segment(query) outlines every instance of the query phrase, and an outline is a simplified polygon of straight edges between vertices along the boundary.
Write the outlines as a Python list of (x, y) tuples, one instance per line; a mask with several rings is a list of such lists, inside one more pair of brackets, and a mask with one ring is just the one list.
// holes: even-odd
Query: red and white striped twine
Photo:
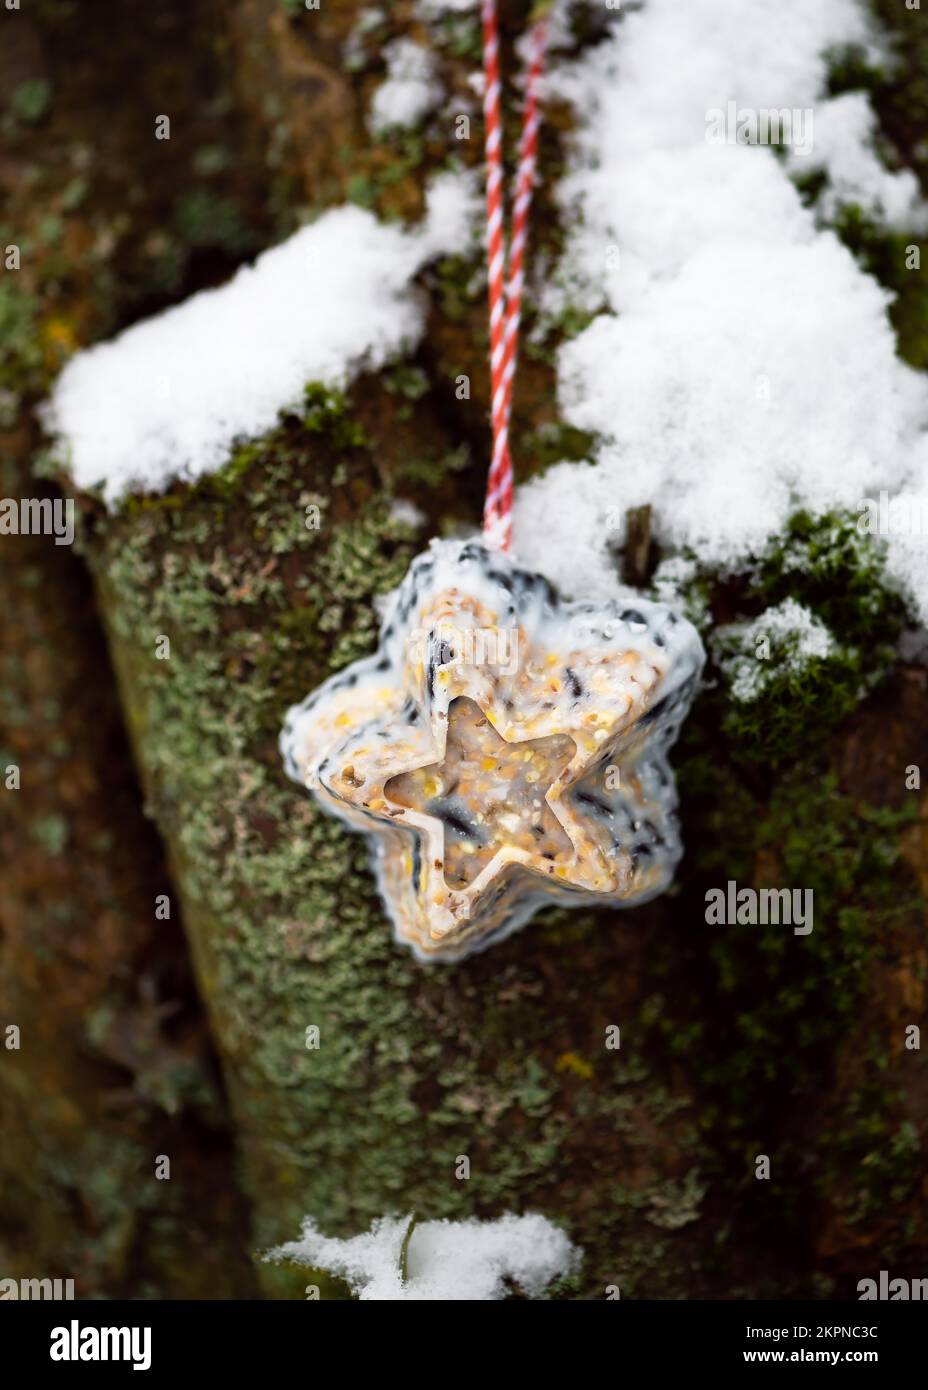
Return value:
[(539, 125), (538, 90), (544, 62), (548, 23), (544, 16), (535, 22), (530, 34), (531, 51), (518, 161), (507, 272), (503, 212), (503, 182), (501, 92), (496, 0), (482, 0), (482, 12), (485, 85), (484, 102), (486, 163), (487, 238), (490, 326), (491, 411), (493, 446), (484, 513), (484, 534), (488, 543), (508, 552), (512, 538), (513, 472), (508, 439), (521, 310), (525, 249), (536, 164)]

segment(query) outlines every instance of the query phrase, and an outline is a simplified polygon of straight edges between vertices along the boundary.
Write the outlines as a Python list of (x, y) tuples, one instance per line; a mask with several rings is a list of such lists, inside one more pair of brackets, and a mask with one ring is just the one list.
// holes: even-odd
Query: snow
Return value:
[(721, 668), (729, 677), (731, 697), (740, 702), (751, 702), (762, 694), (770, 682), (786, 672), (799, 673), (813, 660), (827, 658), (835, 652), (835, 641), (826, 625), (807, 608), (791, 598), (769, 609), (751, 623), (731, 624), (716, 630), (715, 639)]
[(426, 514), (415, 503), (408, 499), (396, 498), (391, 501), (389, 509), (389, 516), (392, 521), (409, 527), (414, 530), (421, 530), (425, 524), (427, 519)]
[(708, 599), (693, 582), (698, 578), (698, 564), (694, 558), (681, 554), (671, 554), (662, 559), (656, 569), (652, 579), (652, 589), (656, 599), (682, 611), (700, 632), (711, 627), (711, 614)]
[(310, 1219), (304, 1221), (299, 1240), (277, 1247), (265, 1257), (271, 1260), (291, 1260), (311, 1268), (322, 1269), (347, 1281), (361, 1301), (488, 1301), (504, 1299), (509, 1291), (505, 1280), (510, 1279), (530, 1298), (540, 1297), (552, 1281), (572, 1272), (581, 1256), (562, 1231), (541, 1214), (505, 1215), (496, 1220), (429, 1221), (414, 1226), (407, 1252), (408, 1281), (404, 1283), (401, 1274), (401, 1249), (411, 1218), (384, 1217), (374, 1222), (368, 1232), (345, 1240), (324, 1237)]
[(74, 482), (81, 488), (100, 487), (111, 505), (131, 489), (159, 492), (176, 479), (191, 480), (222, 467), (236, 442), (256, 438), (275, 426), (280, 410), (298, 407), (308, 381), (339, 388), (364, 367), (375, 371), (420, 339), (425, 313), (412, 281), (421, 266), (439, 254), (464, 253), (470, 244), (478, 205), (474, 181), (462, 175), (445, 174), (431, 186), (425, 223), (414, 231), (380, 222), (369, 212), (350, 205), (333, 209), (242, 269), (225, 286), (200, 293), (179, 306), (130, 328), (116, 339), (78, 354), (63, 370), (44, 415), (63, 450)]
[(433, 22), (450, 16), (476, 12), (479, 4), (479, 0), (417, 0), (416, 12), (424, 20)]
[[(925, 378), (898, 359), (886, 294), (801, 201), (790, 175), (822, 165), (832, 180), (824, 212), (851, 198), (890, 225), (924, 225), (912, 175), (884, 170), (874, 150), (874, 116), (863, 93), (826, 98), (827, 50), (858, 42), (872, 55), (879, 50), (858, 0), (790, 0), (746, 7), (737, 0), (646, 0), (640, 9), (626, 10), (605, 41), (575, 62), (554, 67), (547, 84), (576, 107), (575, 148), (558, 195), (570, 232), (564, 260), (542, 288), (542, 310), (550, 321), (570, 305), (596, 316), (558, 355), (558, 396), (563, 419), (595, 436), (590, 465), (562, 463), (516, 490), (515, 539), (520, 561), (547, 574), (567, 595), (612, 596), (619, 588), (614, 555), (626, 508), (651, 503), (656, 536), (666, 548), (692, 547), (703, 564), (732, 568), (782, 527), (796, 506), (857, 508), (866, 495), (928, 492), (928, 391)], [(735, 101), (739, 109), (786, 109), (813, 114), (811, 153), (778, 158), (770, 148), (707, 141), (708, 115)], [(928, 559), (914, 537), (890, 537), (889, 568), (928, 616)]]
[(395, 128), (408, 128), (419, 123), (425, 115), (439, 103), (443, 94), (442, 84), (437, 80), (437, 65), (434, 55), (424, 46), (409, 39), (399, 38), (386, 45), (384, 52), (387, 64), (387, 77), (374, 94), (369, 119), (370, 127), (374, 133), (381, 134)]
[[(866, 214), (888, 227), (924, 231), (928, 225), (916, 175), (909, 169), (890, 171), (881, 163), (876, 148), (878, 121), (866, 92), (849, 92), (822, 104), (816, 116), (813, 155), (807, 166), (827, 169), (830, 183), (822, 199), (822, 212), (832, 219), (843, 205), (858, 203)], [(791, 168), (799, 172), (798, 163)]]

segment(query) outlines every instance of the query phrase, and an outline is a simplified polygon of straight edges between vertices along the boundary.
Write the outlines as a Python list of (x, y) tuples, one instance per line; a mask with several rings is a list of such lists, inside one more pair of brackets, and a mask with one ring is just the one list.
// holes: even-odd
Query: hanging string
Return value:
[(503, 208), (503, 182), (501, 90), (496, 0), (482, 0), (487, 222), (488, 285), (490, 324), (491, 415), (493, 446), (484, 513), (484, 534), (488, 543), (508, 552), (512, 537), (513, 474), (509, 443), (509, 428), (521, 313), (525, 250), (536, 167), (539, 123), (538, 92), (544, 62), (548, 25), (545, 13), (535, 20), (530, 31), (530, 57), (518, 161), (507, 272)]

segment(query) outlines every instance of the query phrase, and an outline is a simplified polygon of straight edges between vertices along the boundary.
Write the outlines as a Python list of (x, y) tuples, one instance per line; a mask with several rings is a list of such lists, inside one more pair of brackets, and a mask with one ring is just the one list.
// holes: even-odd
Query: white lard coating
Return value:
[[(691, 700), (705, 656), (696, 630), (667, 606), (638, 599), (626, 604), (561, 603), (545, 580), (474, 541), (435, 541), (414, 563), (386, 609), (378, 652), (331, 678), (288, 714), (280, 744), (289, 774), (309, 787), (324, 807), (370, 837), (374, 870), (396, 937), (423, 959), (455, 961), (511, 933), (544, 904), (629, 906), (645, 901), (668, 886), (682, 851), (676, 826), (676, 791), (666, 757)], [(445, 801), (416, 806), (412, 797), (391, 795), (390, 780), (444, 762), (448, 748), (449, 711), (467, 738), (473, 721), (457, 720), (450, 706), (457, 700), (473, 702), (499, 737), (514, 746), (556, 736), (569, 736), (574, 752), (550, 786), (536, 789), (569, 843), (569, 853), (534, 853), (517, 834), (483, 847), (483, 866), (463, 887), (446, 879), (450, 825), (484, 836), (488, 790), (495, 768), (456, 789), (453, 807)], [(480, 642), (497, 641), (496, 664), (481, 660)]]

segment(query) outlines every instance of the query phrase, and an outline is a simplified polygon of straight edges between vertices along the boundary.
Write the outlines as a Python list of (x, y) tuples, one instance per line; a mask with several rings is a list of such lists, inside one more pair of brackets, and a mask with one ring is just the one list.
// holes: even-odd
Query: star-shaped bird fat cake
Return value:
[(666, 757), (689, 707), (705, 659), (694, 627), (667, 606), (638, 598), (629, 603), (561, 602), (544, 577), (521, 570), (509, 558), (475, 541), (436, 541), (416, 559), (388, 604), (377, 652), (332, 677), (288, 713), (280, 743), (289, 774), (312, 790), (324, 807), (370, 837), (374, 870), (396, 937), (424, 960), (455, 961), (512, 933), (545, 904), (635, 906), (665, 889), (681, 856), (674, 779)]

